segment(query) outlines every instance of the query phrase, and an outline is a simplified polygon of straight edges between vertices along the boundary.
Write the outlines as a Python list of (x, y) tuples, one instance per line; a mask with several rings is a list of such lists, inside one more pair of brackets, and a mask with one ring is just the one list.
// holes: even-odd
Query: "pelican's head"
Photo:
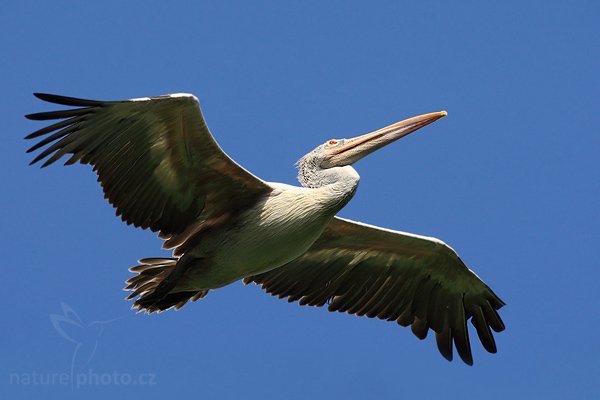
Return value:
[(442, 111), (421, 115), (404, 120), (370, 133), (349, 139), (332, 139), (319, 146), (311, 152), (298, 161), (299, 173), (299, 179), (302, 184), (306, 186), (315, 186), (309, 180), (308, 174), (312, 174), (318, 170), (324, 170), (336, 167), (341, 167), (350, 165), (376, 150), (385, 146), (447, 115), (447, 111)]

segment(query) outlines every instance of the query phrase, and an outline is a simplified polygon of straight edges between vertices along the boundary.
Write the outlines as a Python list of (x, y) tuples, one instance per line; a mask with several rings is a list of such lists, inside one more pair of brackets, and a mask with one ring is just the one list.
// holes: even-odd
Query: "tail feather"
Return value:
[(157, 312), (161, 312), (172, 307), (178, 310), (184, 306), (190, 300), (196, 297), (196, 300), (207, 295), (209, 291), (207, 290), (203, 290), (199, 291), (190, 291), (170, 293), (157, 301), (144, 301), (144, 299), (139, 299), (142, 305), (148, 313)]
[(161, 312), (171, 308), (178, 310), (182, 307), (190, 300), (195, 301), (207, 295), (209, 290), (189, 291), (169, 293), (176, 285), (177, 276), (183, 271), (175, 271), (180, 260), (175, 258), (144, 258), (139, 260), (139, 264), (130, 268), (129, 271), (133, 272), (138, 274), (125, 281), (127, 285), (124, 290), (133, 292), (125, 299), (130, 300), (137, 297), (132, 307), (139, 312), (145, 312), (149, 313), (157, 312)]
[(139, 260), (138, 261), (139, 264), (143, 264), (145, 266), (162, 265), (173, 261), (177, 261), (177, 259), (173, 258), (157, 258), (151, 257), (149, 258), (143, 258)]

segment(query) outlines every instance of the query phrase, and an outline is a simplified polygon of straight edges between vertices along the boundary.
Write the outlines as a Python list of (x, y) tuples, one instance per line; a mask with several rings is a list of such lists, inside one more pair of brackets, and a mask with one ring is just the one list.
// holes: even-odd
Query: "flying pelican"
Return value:
[(336, 213), (354, 196), (360, 177), (351, 165), (368, 154), (447, 115), (445, 111), (420, 115), (352, 139), (331, 139), (304, 156), (297, 163), (301, 187), (263, 181), (240, 166), (223, 152), (212, 136), (204, 120), (197, 97), (189, 94), (174, 94), (117, 101), (99, 101), (36, 93), (36, 97), (44, 101), (77, 108), (26, 115), (31, 120), (61, 120), (28, 135), (27, 140), (47, 135), (27, 151), (33, 151), (48, 145), (30, 164), (47, 158), (42, 167), (53, 163), (65, 155), (70, 155), (65, 166), (78, 162), (92, 165), (107, 199), (125, 223), (160, 233), (164, 248), (173, 250), (173, 258), (144, 258), (129, 270), (137, 275), (128, 280), (125, 290), (133, 291), (127, 299), (136, 298), (133, 308), (149, 313), (180, 308), (207, 295), (209, 291), (242, 279), (245, 284), (255, 282), (270, 294), (306, 305), (321, 306), (328, 304), (328, 310), (394, 321), (403, 326), (409, 326), (419, 339), (424, 339), (431, 328), (435, 333), (438, 349), (446, 359), (452, 360), (454, 343), (460, 358), (471, 366), (473, 361), (467, 325), (469, 317), (485, 349), (492, 354), (498, 351), (491, 330), (502, 332), (504, 325), (497, 312), (504, 304), (484, 282), (463, 263), (453, 249), (438, 239), (385, 229), (337, 217)]

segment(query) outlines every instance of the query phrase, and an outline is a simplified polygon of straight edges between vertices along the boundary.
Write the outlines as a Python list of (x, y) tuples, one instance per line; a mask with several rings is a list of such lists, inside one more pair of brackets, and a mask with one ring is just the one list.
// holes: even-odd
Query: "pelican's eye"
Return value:
[(339, 142), (338, 140), (332, 139), (327, 142), (328, 147), (337, 145)]

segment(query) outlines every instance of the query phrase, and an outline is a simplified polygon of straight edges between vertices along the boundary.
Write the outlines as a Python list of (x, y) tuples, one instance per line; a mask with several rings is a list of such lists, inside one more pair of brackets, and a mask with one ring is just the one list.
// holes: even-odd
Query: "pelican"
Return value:
[(447, 115), (445, 111), (423, 114), (352, 139), (330, 139), (304, 156), (297, 163), (300, 187), (264, 181), (242, 168), (220, 148), (207, 127), (197, 98), (190, 94), (173, 94), (120, 101), (96, 101), (35, 92), (36, 97), (44, 101), (74, 108), (25, 115), (30, 120), (60, 120), (29, 135), (25, 139), (42, 138), (28, 152), (48, 146), (31, 161), (31, 165), (45, 158), (44, 167), (67, 155), (66, 166), (75, 163), (90, 164), (97, 175), (106, 199), (116, 208), (116, 214), (128, 224), (157, 232), (165, 249), (172, 249), (172, 258), (143, 258), (129, 270), (136, 275), (127, 281), (128, 299), (135, 299), (132, 308), (149, 313), (181, 308), (188, 302), (205, 297), (210, 291), (240, 280), (247, 284), (254, 282), (270, 294), (301, 305), (328, 306), (328, 310), (394, 321), (403, 326), (409, 326), (419, 339), (424, 339), (430, 329), (434, 331), (439, 352), (448, 360), (453, 359), (453, 344), (462, 360), (471, 366), (473, 361), (467, 323), (470, 318), (484, 349), (495, 354), (497, 349), (492, 332), (504, 331), (504, 324), (496, 311), (505, 304), (481, 279), (464, 264), (453, 249), (438, 239), (376, 227), (334, 216), (354, 197), (360, 177), (351, 165), (365, 156)]

